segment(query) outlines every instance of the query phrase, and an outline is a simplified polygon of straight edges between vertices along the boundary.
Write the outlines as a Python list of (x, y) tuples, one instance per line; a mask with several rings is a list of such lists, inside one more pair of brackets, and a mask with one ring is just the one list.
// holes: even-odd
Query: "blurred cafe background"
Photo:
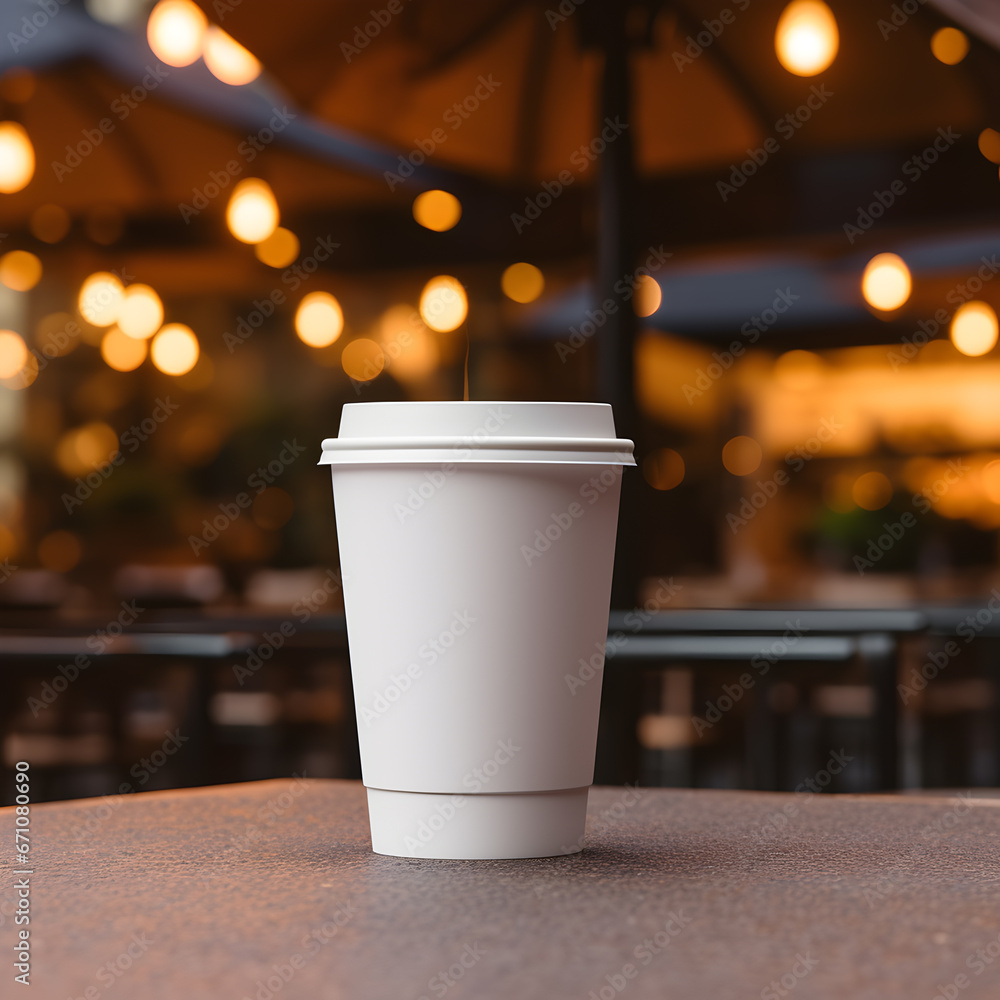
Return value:
[[(1000, 354), (997, 350), (1000, 274), (1000, 6), (985, 0), (286, 0), (0, 0), (0, 730), (5, 803), (14, 762), (30, 760), (40, 799), (94, 796), (279, 776), (360, 777), (329, 475), (315, 464), (348, 401), (461, 399), (466, 375), (473, 400), (600, 400), (614, 404), (618, 433), (636, 440), (639, 469), (625, 474), (596, 780), (689, 786), (865, 791), (1000, 784)], [(399, 581), (385, 580), (385, 627), (391, 628)]]

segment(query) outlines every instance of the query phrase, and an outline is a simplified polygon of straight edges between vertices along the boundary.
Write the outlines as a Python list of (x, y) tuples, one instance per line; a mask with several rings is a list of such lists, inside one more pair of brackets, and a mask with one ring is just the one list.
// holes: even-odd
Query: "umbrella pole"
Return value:
[[(594, 308), (605, 313), (605, 321), (597, 335), (597, 360), (596, 387), (599, 399), (613, 405), (618, 436), (633, 438), (640, 453), (638, 418), (634, 395), (634, 349), (637, 321), (631, 304), (614, 286), (634, 272), (634, 248), (632, 226), (635, 183), (631, 126), (607, 144), (599, 160), (598, 197), (597, 293)], [(636, 734), (641, 702), (641, 672), (633, 669), (613, 670), (613, 658), (605, 675), (599, 730), (600, 753), (594, 778), (599, 784), (637, 781), (640, 776), (640, 754)], [(598, 133), (606, 127), (606, 119), (631, 124), (629, 114), (631, 101), (625, 16), (629, 5), (612, 1), (601, 7), (604, 22), (600, 36), (604, 54)], [(639, 557), (641, 534), (639, 515), (639, 480), (634, 469), (623, 469), (621, 503), (611, 601), (614, 608), (629, 609), (636, 607), (640, 578)], [(615, 311), (606, 308), (610, 299)]]
[[(639, 446), (638, 417), (634, 389), (634, 352), (637, 322), (631, 301), (624, 301), (621, 291), (614, 288), (634, 272), (633, 200), (636, 184), (633, 156), (632, 127), (628, 127), (607, 144), (599, 160), (598, 203), (597, 290), (595, 309), (605, 312), (606, 319), (597, 336), (597, 398), (613, 405), (618, 436), (631, 437)], [(630, 124), (631, 92), (628, 61), (629, 51), (625, 20), (628, 5), (608, 2), (604, 7), (602, 39), (604, 54), (598, 133), (606, 127), (606, 119)], [(638, 484), (635, 473), (623, 475), (621, 516), (611, 603), (620, 609), (635, 606), (639, 582), (637, 514)], [(604, 308), (610, 300), (615, 311)]]

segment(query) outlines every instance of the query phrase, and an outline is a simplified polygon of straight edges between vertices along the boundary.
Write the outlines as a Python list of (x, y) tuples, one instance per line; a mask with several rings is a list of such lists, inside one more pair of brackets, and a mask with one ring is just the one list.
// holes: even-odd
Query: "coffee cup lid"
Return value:
[(611, 405), (602, 403), (558, 402), (422, 401), (350, 403), (343, 406), (339, 437), (323, 440), (320, 465), (358, 465), (435, 464), (452, 462), (635, 465), (632, 441), (616, 437)]

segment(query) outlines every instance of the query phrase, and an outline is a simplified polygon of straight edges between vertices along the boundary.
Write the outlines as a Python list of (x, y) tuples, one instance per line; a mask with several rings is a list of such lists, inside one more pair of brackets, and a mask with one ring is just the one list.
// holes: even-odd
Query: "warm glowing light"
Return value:
[(635, 291), (633, 301), (633, 308), (638, 317), (649, 317), (659, 309), (662, 299), (662, 292), (659, 284), (650, 275), (640, 275), (635, 285)]
[(40, 541), (38, 547), (38, 558), (42, 566), (55, 572), (65, 573), (73, 569), (78, 563), (82, 555), (82, 548), (79, 538), (73, 533), (63, 530), (57, 530), (45, 535)]
[(160, 0), (151, 11), (147, 25), (147, 38), (151, 49), (161, 61), (171, 66), (180, 67), (190, 65), (201, 55), (204, 36), (207, 28), (207, 20), (203, 12), (189, 0)]
[(0, 282), (16, 291), (27, 291), (36, 286), (42, 275), (42, 264), (37, 256), (29, 252), (21, 250), (15, 250), (3, 255), (0, 259)]
[(799, 349), (795, 349), (784, 353), (775, 361), (774, 374), (778, 382), (785, 388), (799, 392), (808, 391), (816, 387), (822, 379), (825, 365), (822, 357), (812, 352)]
[(177, 376), (182, 375), (191, 370), (198, 361), (200, 350), (197, 338), (192, 330), (184, 324), (174, 323), (164, 326), (154, 338), (150, 347), (150, 356), (155, 367), (165, 374)]
[(35, 327), (34, 338), (39, 350), (47, 359), (68, 354), (77, 347), (80, 337), (80, 326), (69, 313), (58, 312), (44, 315)]
[(394, 377), (404, 381), (418, 381), (426, 377), (437, 368), (440, 362), (440, 352), (436, 339), (422, 322), (414, 308), (404, 303), (389, 308), (381, 318), (379, 324), (379, 343), (388, 359), (388, 364)]
[(38, 207), (31, 215), (29, 226), (33, 235), (42, 242), (53, 244), (63, 239), (69, 230), (71, 221), (68, 212), (60, 206), (53, 204), (46, 204)]
[(162, 302), (156, 291), (146, 284), (129, 285), (125, 291), (124, 298), (118, 311), (117, 322), (122, 333), (138, 340), (145, 340), (153, 336), (163, 323), (164, 311)]
[(227, 224), (232, 234), (241, 241), (250, 244), (256, 244), (266, 239), (274, 233), (279, 221), (279, 212), (276, 200), (268, 184), (259, 178), (247, 178), (236, 185), (228, 203), (226, 215)]
[(872, 258), (865, 268), (862, 279), (862, 294), (869, 305), (881, 311), (890, 311), (900, 308), (909, 298), (912, 288), (912, 281), (909, 269), (905, 263), (898, 255), (891, 253), (881, 253)]
[(644, 478), (655, 489), (661, 491), (667, 491), (676, 487), (683, 481), (685, 473), (685, 464), (681, 455), (672, 449), (666, 448), (661, 448), (647, 455), (642, 466)]
[(1000, 504), (1000, 460), (993, 460), (986, 465), (982, 470), (981, 477), (982, 484), (987, 497), (993, 503)]
[(866, 510), (873, 511), (878, 510), (886, 506), (892, 498), (893, 492), (892, 484), (883, 473), (876, 471), (870, 471), (859, 476), (855, 481), (852, 488), (852, 498), (857, 505)]
[(204, 35), (203, 56), (206, 66), (220, 81), (235, 86), (245, 85), (257, 78), (261, 71), (261, 64), (252, 53), (219, 27), (211, 24)]
[(451, 193), (441, 190), (430, 190), (422, 193), (415, 198), (412, 208), (414, 219), (422, 226), (430, 230), (440, 232), (452, 229), (461, 220), (462, 208), (460, 201)]
[(722, 459), (724, 467), (733, 475), (744, 476), (751, 474), (759, 468), (763, 455), (760, 444), (749, 436), (740, 435), (729, 440), (722, 449)]
[(419, 313), (425, 324), (433, 330), (440, 332), (449, 332), (456, 329), (465, 321), (468, 310), (468, 303), (464, 288), (455, 277), (443, 275), (432, 278), (425, 286), (419, 299)]
[(982, 154), (989, 160), (994, 163), (1000, 164), (1000, 132), (992, 128), (986, 128), (979, 134), (978, 141), (978, 146)]
[(931, 49), (934, 56), (940, 61), (948, 65), (954, 65), (962, 61), (969, 50), (969, 41), (964, 32), (952, 27), (944, 27), (935, 32), (931, 39)]
[(87, 322), (96, 327), (108, 327), (117, 320), (119, 310), (124, 298), (124, 288), (121, 282), (115, 275), (108, 272), (98, 272), (91, 275), (83, 282), (78, 297), (78, 308), (81, 315)]
[(18, 123), (10, 121), (0, 122), (0, 193), (12, 193), (22, 190), (32, 178), (35, 167), (35, 158), (33, 146), (24, 127)]
[(283, 268), (288, 266), (298, 258), (300, 243), (296, 235), (288, 229), (278, 226), (271, 235), (254, 246), (254, 253), (258, 260), (274, 268)]
[(381, 348), (375, 341), (365, 338), (359, 338), (346, 345), (342, 353), (341, 362), (344, 372), (355, 381), (370, 381), (379, 375), (385, 366), (385, 355)]
[(108, 424), (96, 421), (68, 431), (60, 438), (55, 451), (56, 462), (62, 472), (69, 477), (82, 475), (107, 465), (120, 449), (118, 436)]
[(504, 270), (501, 279), (501, 287), (504, 294), (514, 301), (521, 303), (530, 303), (539, 297), (544, 289), (544, 277), (540, 269), (530, 263), (520, 262), (511, 265)]
[(957, 309), (952, 320), (950, 330), (951, 341), (960, 352), (968, 356), (979, 356), (991, 351), (998, 341), (998, 323), (997, 314), (991, 306), (982, 301), (972, 301), (964, 304)]
[(0, 379), (12, 378), (18, 374), (28, 361), (29, 354), (24, 341), (18, 333), (8, 330), (0, 330)]
[(105, 334), (102, 340), (100, 349), (103, 360), (114, 370), (125, 372), (134, 370), (142, 364), (147, 354), (147, 345), (145, 340), (137, 339), (125, 334), (117, 326), (112, 326)]
[(337, 299), (329, 293), (318, 291), (307, 294), (300, 302), (295, 315), (295, 328), (298, 336), (306, 345), (317, 348), (327, 347), (338, 339), (342, 332), (344, 324), (343, 312)]
[(793, 0), (784, 10), (779, 19), (775, 36), (775, 46), (778, 58), (784, 68), (795, 75), (812, 76), (824, 71), (833, 61), (837, 54), (839, 45), (839, 34), (836, 20), (830, 8), (820, 0)]

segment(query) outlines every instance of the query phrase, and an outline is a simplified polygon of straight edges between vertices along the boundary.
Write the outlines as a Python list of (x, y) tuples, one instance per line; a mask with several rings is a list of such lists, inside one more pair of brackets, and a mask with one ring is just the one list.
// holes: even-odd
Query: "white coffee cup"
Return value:
[(367, 790), (373, 850), (384, 855), (448, 859), (542, 857), (578, 851), (582, 848), (588, 791), (592, 785), (622, 468), (634, 464), (631, 441), (616, 439), (611, 408), (603, 403), (474, 402), (361, 403), (344, 405), (339, 438), (324, 440), (321, 463), (331, 466), (363, 778)]

